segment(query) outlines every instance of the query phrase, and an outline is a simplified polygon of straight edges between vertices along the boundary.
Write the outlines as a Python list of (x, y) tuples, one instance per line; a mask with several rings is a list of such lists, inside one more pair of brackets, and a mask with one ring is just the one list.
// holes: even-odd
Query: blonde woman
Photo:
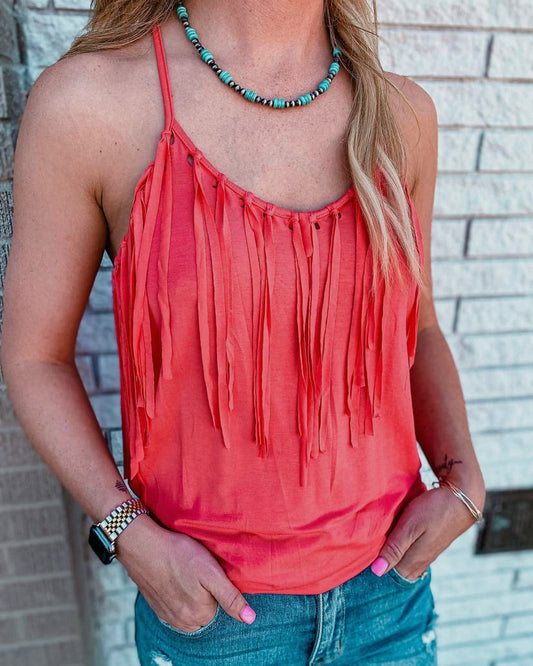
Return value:
[[(225, 0), (95, 0), (87, 32), (33, 84), (18, 137), (14, 180), (15, 224), (6, 282), (2, 360), (10, 397), (32, 444), (94, 522), (88, 542), (105, 564), (117, 558), (138, 588), (135, 609), (136, 643), (141, 664), (397, 664), (423, 666), (436, 664), (435, 616), (429, 566), (450, 543), (480, 518), (486, 492), (471, 441), (458, 374), (434, 312), (431, 281), (430, 239), (437, 156), (437, 120), (433, 101), (414, 81), (382, 70), (377, 53), (375, 10), (364, 0)], [(76, 333), (104, 251), (115, 262), (111, 276), (119, 356), (126, 487), (109, 453), (74, 362)], [(439, 481), (430, 489), (421, 481), (417, 439)]]

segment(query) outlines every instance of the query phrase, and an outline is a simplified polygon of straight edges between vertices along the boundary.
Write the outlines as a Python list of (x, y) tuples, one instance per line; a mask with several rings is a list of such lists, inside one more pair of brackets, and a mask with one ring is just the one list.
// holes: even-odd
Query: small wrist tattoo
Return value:
[(437, 477), (442, 477), (446, 478), (451, 472), (454, 465), (462, 464), (462, 460), (456, 460), (452, 458), (448, 458), (448, 454), (445, 453), (444, 462), (436, 468), (436, 473)]
[(117, 480), (115, 484), (115, 488), (120, 491), (123, 492), (129, 492), (123, 480)]

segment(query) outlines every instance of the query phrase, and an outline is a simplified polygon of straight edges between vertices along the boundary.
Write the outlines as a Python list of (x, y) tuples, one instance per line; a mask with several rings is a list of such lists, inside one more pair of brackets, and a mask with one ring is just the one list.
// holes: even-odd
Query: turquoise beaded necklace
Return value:
[(315, 90), (310, 93), (304, 94), (293, 100), (286, 100), (282, 98), (276, 98), (270, 99), (262, 97), (252, 90), (239, 85), (233, 79), (229, 72), (220, 68), (215, 61), (212, 54), (200, 43), (197, 33), (189, 24), (187, 11), (181, 0), (176, 10), (178, 16), (184, 26), (187, 37), (195, 47), (203, 61), (215, 71), (220, 80), (250, 102), (257, 103), (277, 109), (307, 105), (320, 95), (327, 91), (333, 79), (340, 69), (339, 60), (343, 53), (337, 46), (332, 49), (333, 61), (329, 68), (329, 72), (326, 78), (322, 80)]

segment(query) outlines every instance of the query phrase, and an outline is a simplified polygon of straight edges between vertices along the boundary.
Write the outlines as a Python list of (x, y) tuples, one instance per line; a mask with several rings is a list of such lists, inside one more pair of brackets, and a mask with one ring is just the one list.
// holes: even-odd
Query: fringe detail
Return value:
[(125, 437), (124, 448), (125, 477), (131, 480), (137, 475), (148, 441), (151, 421), (155, 414), (155, 402), (157, 379), (155, 373), (152, 317), (147, 296), (147, 276), (161, 198), (161, 188), (165, 183), (166, 193), (162, 210), (161, 248), (158, 263), (158, 303), (161, 310), (162, 322), (161, 339), (163, 348), (169, 350), (169, 357), (162, 357), (161, 370), (166, 378), (171, 378), (170, 363), (171, 350), (170, 305), (168, 295), (168, 270), (171, 224), (171, 168), (166, 166), (170, 158), (170, 130), (164, 130), (161, 135), (154, 161), (146, 168), (135, 189), (134, 202), (139, 201), (141, 206), (133, 206), (125, 246), (120, 248), (119, 264), (113, 275), (113, 298), (121, 371), (121, 410)]
[[(415, 288), (412, 305), (407, 317), (406, 335), (407, 339), (408, 366), (410, 370), (414, 363), (415, 358), (418, 334), (418, 328), (421, 292), (420, 287), (415, 284)], [(425, 259), (423, 241), (418, 214), (409, 193), (407, 185), (404, 188), (410, 212), (415, 234), (419, 256), (422, 267), (424, 267)], [(409, 371), (407, 374), (404, 390), (409, 378)]]
[[(217, 192), (215, 210), (213, 211), (206, 195), (207, 189), (211, 184), (204, 183), (205, 174), (200, 166), (201, 155), (197, 151), (193, 160), (194, 204), (193, 211), (198, 287), (198, 318), (203, 369), (210, 411), (215, 428), (220, 429), (224, 446), (229, 449), (231, 440), (230, 413), (234, 405), (233, 395), (234, 373), (234, 333), (232, 325), (232, 307), (231, 240), (225, 207), (225, 177), (217, 181)], [(214, 337), (209, 326), (210, 318), (214, 321)], [(213, 299), (209, 298), (209, 284), (212, 288)]]
[[(319, 322), (320, 257), (315, 217), (311, 214), (308, 219), (294, 215), (291, 220), (297, 286), (296, 320), (299, 354), (298, 399), (298, 432), (301, 439), (300, 464), (300, 485), (306, 487), (308, 479), (308, 466), (311, 458), (316, 458), (320, 452), (326, 452), (335, 439), (330, 420), (332, 406), (331, 373), (340, 266), (340, 236), (338, 228), (339, 211), (330, 210), (332, 224), (326, 281)], [(331, 488), (335, 475), (335, 465), (333, 460), (330, 484)]]
[[(156, 332), (147, 296), (147, 280), (153, 240), (160, 214), (159, 251), (157, 261), (157, 302), (161, 316), (160, 342), (162, 351), (160, 377), (171, 380), (173, 339), (168, 281), (172, 224), (172, 164), (169, 129), (162, 133), (154, 162), (148, 166), (136, 187), (129, 232), (113, 275), (113, 303), (116, 319), (121, 375), (121, 407), (125, 438), (124, 445), (125, 475), (130, 481), (137, 475), (148, 441), (151, 421), (154, 417), (158, 378), (155, 366), (153, 336)], [(340, 211), (330, 207), (331, 233), (328, 252), (326, 281), (320, 308), (320, 257), (315, 215), (293, 214), (290, 223), (296, 278), (296, 321), (298, 353), (297, 419), (300, 441), (300, 486), (307, 486), (309, 461), (328, 451), (331, 457), (330, 490), (335, 480), (337, 452), (337, 419), (332, 382), (332, 371), (341, 258)], [(210, 197), (213, 176), (202, 169), (200, 151), (195, 151), (192, 170), (194, 189), (193, 217), (198, 289), (198, 319), (203, 373), (212, 422), (221, 432), (224, 447), (231, 448), (231, 413), (234, 408), (235, 360), (236, 337), (234, 332), (232, 242), (227, 210), (227, 177), (219, 175), (214, 206)], [(356, 261), (346, 364), (345, 414), (349, 415), (351, 447), (357, 447), (361, 437), (374, 435), (374, 420), (380, 417), (386, 351), (384, 330), (389, 330), (387, 318), (395, 315), (381, 277), (374, 295), (370, 295), (373, 259), (360, 206), (355, 204)], [(261, 213), (254, 204), (251, 193), (244, 195), (243, 220), (251, 274), (254, 436), (260, 457), (268, 456), (271, 447), (270, 436), (271, 385), (270, 372), (273, 291), (275, 272), (272, 205)], [(416, 287), (407, 317), (406, 329), (409, 370), (414, 362), (421, 292)], [(406, 189), (419, 251), (424, 262), (422, 240), (417, 213)]]
[(359, 443), (361, 436), (374, 436), (374, 420), (379, 417), (382, 397), (385, 344), (383, 332), (390, 309), (386, 303), (387, 295), (383, 278), (379, 279), (374, 295), (370, 293), (373, 268), (373, 257), (360, 207), (356, 206), (356, 256), (361, 256), (360, 247), (364, 247), (364, 260), (356, 262), (354, 287), (346, 367), (346, 399), (345, 412), (350, 418), (350, 444), (355, 448)]
[(255, 431), (254, 435), (258, 448), (258, 454), (265, 458), (269, 452), (270, 403), (271, 389), (270, 375), (271, 331), (271, 309), (275, 271), (275, 258), (272, 233), (272, 209), (263, 212), (262, 225), (256, 217), (251, 202), (252, 197), (248, 192), (244, 201), (244, 226), (252, 279), (253, 333), (252, 337), (253, 377), (253, 398)]

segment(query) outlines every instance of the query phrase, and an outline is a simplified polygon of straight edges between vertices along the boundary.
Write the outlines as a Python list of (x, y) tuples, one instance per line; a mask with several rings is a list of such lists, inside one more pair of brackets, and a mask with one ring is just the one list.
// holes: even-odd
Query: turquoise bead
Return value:
[(233, 80), (230, 74), (226, 70), (223, 70), (219, 73), (219, 77), (224, 83), (229, 84), (229, 82)]
[(181, 20), (183, 18), (187, 19), (188, 18), (188, 14), (186, 8), (183, 6), (178, 6), (177, 10), (178, 16)]
[(325, 79), (318, 85), (317, 89), (322, 90), (323, 92), (327, 91), (329, 87), (331, 82), (327, 79)]
[(198, 39), (198, 36), (195, 30), (191, 27), (188, 27), (184, 30), (186, 30), (187, 37), (191, 40), (194, 38)]
[(337, 74), (338, 73), (340, 68), (339, 63), (335, 62), (333, 63), (332, 63), (329, 69), (329, 72), (333, 74)]
[(285, 99), (281, 98), (273, 98), (273, 107), (276, 108), (284, 108), (285, 106)]
[(333, 52), (333, 56), (338, 55), (342, 55), (342, 51), (338, 47), (334, 47)]
[(205, 48), (204, 48), (200, 51), (200, 55), (202, 59), (206, 62), (210, 59), (214, 59), (211, 53)]
[(302, 95), (298, 98), (301, 102), (302, 105), (306, 105), (310, 103), (312, 100), (311, 95), (309, 94), (306, 94)]
[(256, 94), (253, 90), (247, 89), (245, 90), (244, 97), (248, 100), (254, 102), (257, 96), (257, 92)]

